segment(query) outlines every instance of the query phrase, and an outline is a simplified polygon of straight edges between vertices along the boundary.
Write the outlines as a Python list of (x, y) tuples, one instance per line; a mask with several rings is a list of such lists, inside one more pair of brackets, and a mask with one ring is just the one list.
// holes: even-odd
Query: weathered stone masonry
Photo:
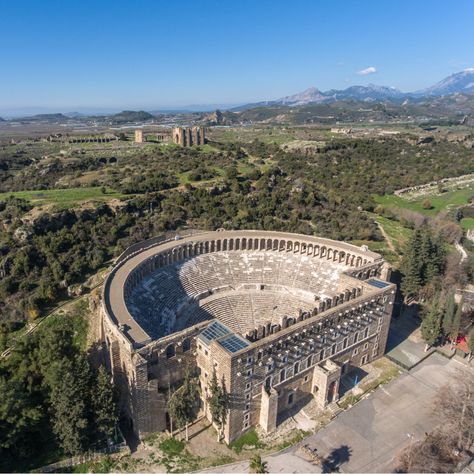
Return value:
[[(179, 385), (187, 367), (198, 372), (202, 390), (202, 413), (207, 414), (206, 389), (214, 369), (220, 381), (223, 375), (231, 398), (225, 433), (227, 443), (259, 424), (266, 432), (276, 429), (280, 416), (310, 396), (322, 407), (337, 400), (341, 373), (376, 359), (384, 353), (395, 293), (395, 285), (388, 283), (390, 269), (380, 256), (363, 248), (319, 238), (285, 233), (253, 231), (225, 231), (198, 234), (137, 249), (118, 264), (104, 285), (103, 324), (104, 342), (108, 349), (110, 368), (121, 393), (121, 410), (139, 436), (167, 429), (166, 398), (171, 388)], [(148, 312), (159, 327), (155, 333), (155, 323), (149, 327), (155, 337), (143, 330), (129, 311), (144, 325)], [(163, 295), (158, 291), (162, 285), (157, 278), (176, 286), (176, 308), (170, 308), (174, 300), (167, 286)], [(269, 301), (276, 300), (282, 295), (297, 307), (281, 303), (279, 308), (268, 306)], [(147, 298), (155, 298), (158, 314), (147, 308)], [(248, 302), (254, 311), (246, 314)], [(239, 306), (239, 298), (246, 298), (243, 306)], [(293, 268), (284, 268), (286, 262), (291, 262)], [(203, 282), (211, 282), (216, 286), (211, 288)]]

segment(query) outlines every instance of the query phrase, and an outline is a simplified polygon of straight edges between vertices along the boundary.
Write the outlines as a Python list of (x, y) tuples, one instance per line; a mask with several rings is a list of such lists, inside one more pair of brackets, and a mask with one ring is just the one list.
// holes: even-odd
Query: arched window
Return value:
[(175, 356), (175, 348), (173, 344), (171, 344), (167, 346), (166, 351), (166, 358), (169, 359)]
[(184, 339), (182, 343), (182, 348), (183, 352), (186, 352), (190, 350), (191, 348), (191, 340), (187, 338), (188, 339)]
[(298, 362), (296, 362), (294, 366), (294, 375), (298, 374), (300, 367), (300, 363)]

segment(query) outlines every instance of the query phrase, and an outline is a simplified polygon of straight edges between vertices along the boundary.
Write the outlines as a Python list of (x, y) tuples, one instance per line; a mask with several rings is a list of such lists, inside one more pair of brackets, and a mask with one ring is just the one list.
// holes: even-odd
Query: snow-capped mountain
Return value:
[(457, 93), (474, 93), (474, 68), (470, 68), (451, 75), (434, 85), (423, 90), (415, 92), (415, 95), (420, 96), (442, 96)]
[(426, 89), (414, 92), (403, 92), (394, 87), (381, 86), (373, 84), (365, 86), (352, 86), (342, 90), (333, 89), (323, 92), (315, 87), (311, 87), (302, 92), (298, 93), (274, 100), (245, 105), (234, 110), (241, 110), (261, 106), (275, 106), (279, 105), (294, 106), (332, 102), (343, 100), (374, 101), (396, 101), (410, 99), (419, 99), (425, 97), (441, 96), (459, 93), (470, 93), (474, 94), (474, 68), (470, 68), (452, 75), (432, 86)]
[(326, 99), (326, 95), (314, 87), (310, 87), (304, 91), (290, 96), (284, 97), (274, 102), (282, 104), (295, 106), (298, 105), (303, 105), (309, 103), (315, 103), (324, 102)]

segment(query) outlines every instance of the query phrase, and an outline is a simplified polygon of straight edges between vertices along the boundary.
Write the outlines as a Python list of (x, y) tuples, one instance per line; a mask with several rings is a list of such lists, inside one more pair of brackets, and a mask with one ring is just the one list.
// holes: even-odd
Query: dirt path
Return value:
[(390, 238), (384, 229), (383, 226), (374, 219), (375, 224), (376, 223), (382, 234), (387, 243), (388, 246), (391, 251), (398, 255), (398, 254)]

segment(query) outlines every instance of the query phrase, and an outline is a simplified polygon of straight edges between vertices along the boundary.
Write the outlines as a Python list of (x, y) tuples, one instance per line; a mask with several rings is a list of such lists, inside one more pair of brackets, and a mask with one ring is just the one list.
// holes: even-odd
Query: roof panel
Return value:
[(225, 326), (225, 325), (218, 321), (213, 321), (209, 326), (200, 333), (198, 337), (205, 343), (208, 345), (211, 341), (231, 333), (231, 330)]
[(220, 340), (219, 343), (220, 345), (230, 352), (233, 353), (237, 352), (244, 348), (249, 346), (248, 342), (239, 336), (235, 334), (231, 334), (226, 337)]
[(389, 286), (389, 283), (383, 281), (372, 279), (370, 279), (366, 282), (372, 286), (380, 289)]

